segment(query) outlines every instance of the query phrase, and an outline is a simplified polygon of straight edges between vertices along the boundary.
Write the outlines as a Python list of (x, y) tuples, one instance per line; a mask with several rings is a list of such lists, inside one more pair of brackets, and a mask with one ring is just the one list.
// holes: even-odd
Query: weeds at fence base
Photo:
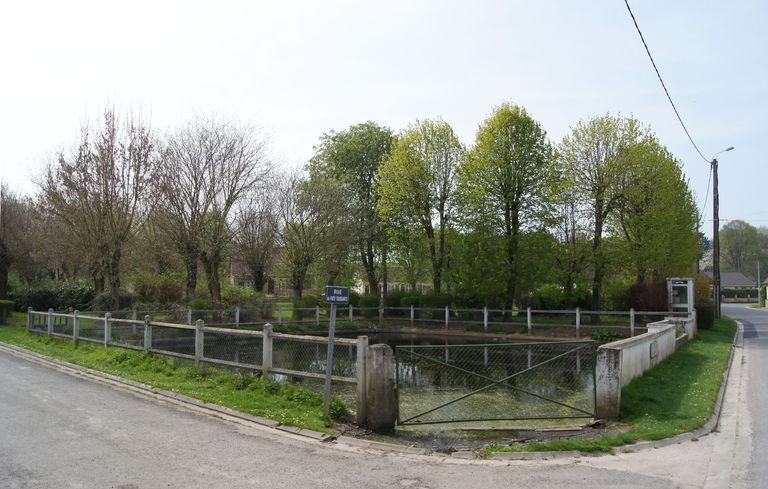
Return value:
[[(75, 347), (70, 341), (29, 334), (19, 325), (25, 320), (21, 314), (13, 322), (16, 326), (0, 328), (0, 341), (15, 345), (68, 362), (142, 383), (250, 414), (275, 420), (283, 424), (324, 432), (328, 427), (322, 417), (322, 395), (296, 385), (265, 380), (256, 374), (229, 371), (208, 366), (201, 371), (196, 370), (192, 362), (184, 359), (163, 357), (156, 354), (84, 344)], [(330, 413), (332, 420), (342, 420), (349, 416), (349, 410), (343, 401), (332, 397)]]

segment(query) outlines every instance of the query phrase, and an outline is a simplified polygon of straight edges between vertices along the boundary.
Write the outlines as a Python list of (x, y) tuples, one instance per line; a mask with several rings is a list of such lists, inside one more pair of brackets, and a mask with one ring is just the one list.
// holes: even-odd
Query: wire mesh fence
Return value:
[(595, 345), (592, 341), (514, 344), (419, 346), (404, 345), (396, 347), (396, 371), (399, 407), (398, 425), (406, 425), (490, 421), (573, 418), (587, 418), (593, 416), (595, 404)]
[[(275, 372), (282, 373), (302, 372), (308, 374), (308, 377), (324, 378), (327, 364), (327, 342), (324, 338), (308, 337), (302, 337), (294, 335), (274, 334), (272, 338), (272, 365)], [(357, 340), (335, 339), (333, 353), (333, 365), (331, 371), (332, 376), (341, 382), (356, 382), (357, 370)]]
[(257, 332), (236, 332), (219, 328), (212, 328), (206, 327), (204, 331), (203, 350), (203, 361), (210, 363), (253, 369), (261, 369), (263, 361), (263, 335)]
[(134, 348), (143, 348), (144, 344), (144, 321), (136, 321), (129, 319), (119, 319), (111, 318), (109, 322), (110, 327), (108, 343), (115, 346)]

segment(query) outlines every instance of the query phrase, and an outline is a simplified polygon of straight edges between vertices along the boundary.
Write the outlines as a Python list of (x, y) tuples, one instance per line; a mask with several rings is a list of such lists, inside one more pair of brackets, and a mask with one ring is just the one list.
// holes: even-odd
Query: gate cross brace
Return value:
[(531, 396), (577, 411), (586, 415), (592, 416), (594, 414), (583, 410), (537, 394), (532, 393), (520, 388), (507, 383), (510, 379), (535, 369), (541, 366), (580, 350), (589, 345), (585, 344), (536, 364), (497, 381), (489, 377), (429, 357), (415, 352), (411, 349), (411, 354), (425, 359), (434, 363), (478, 377), (491, 383), (457, 398), (446, 402), (436, 407), (418, 414), (400, 422), (400, 424), (404, 424), (415, 419), (443, 408), (471, 396), (489, 389), (494, 386), (499, 385), (504, 385), (514, 390), (520, 391)]

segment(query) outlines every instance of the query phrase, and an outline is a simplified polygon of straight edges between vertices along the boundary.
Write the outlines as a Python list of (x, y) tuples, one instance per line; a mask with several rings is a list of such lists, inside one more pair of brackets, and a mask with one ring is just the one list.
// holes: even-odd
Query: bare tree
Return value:
[(274, 263), (278, 249), (278, 238), (280, 227), (279, 196), (273, 181), (268, 184), (260, 186), (249, 194), (248, 198), (238, 211), (235, 223), (234, 243), (236, 256), (249, 270), (254, 290), (259, 291), (263, 289)]
[(119, 308), (120, 267), (124, 244), (133, 237), (144, 221), (151, 206), (151, 185), (156, 169), (155, 144), (150, 130), (139, 117), (130, 114), (122, 124), (113, 108), (104, 111), (103, 123), (92, 131), (87, 124), (83, 124), (79, 146), (70, 154), (59, 153), (57, 161), (48, 165), (39, 186), (46, 210), (64, 222), (81, 242), (93, 251), (92, 274), (96, 291), (104, 290), (104, 280), (108, 278), (112, 308)]
[(0, 184), (0, 299), (8, 297), (8, 283), (9, 273), (12, 265), (19, 261), (23, 261), (28, 254), (29, 247), (27, 242), (32, 210), (32, 205), (30, 201), (9, 190), (5, 184)]
[(168, 139), (164, 153), (165, 166), (159, 189), (165, 203), (159, 222), (163, 223), (184, 259), (187, 273), (187, 295), (191, 297), (196, 287), (198, 258), (202, 263), (207, 275), (208, 288), (215, 308), (219, 306), (221, 299), (219, 267), (232, 236), (230, 218), (236, 203), (244, 196), (246, 191), (265, 178), (270, 169), (266, 154), (266, 144), (264, 139), (258, 137), (253, 128), (232, 122), (219, 122), (213, 119), (197, 119), (179, 130)]

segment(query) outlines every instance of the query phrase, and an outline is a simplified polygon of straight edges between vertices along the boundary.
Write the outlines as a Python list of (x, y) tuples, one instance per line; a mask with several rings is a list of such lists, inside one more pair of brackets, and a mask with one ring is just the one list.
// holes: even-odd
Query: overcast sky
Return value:
[[(270, 137), (272, 156), (284, 166), (305, 164), (322, 133), (369, 120), (400, 130), (415, 119), (441, 117), (452, 125), (466, 145), (472, 144), (477, 125), (502, 101), (524, 105), (557, 143), (578, 120), (605, 113), (631, 115), (648, 124), (682, 164), (702, 206), (710, 168), (689, 143), (662, 90), (622, 0), (452, 1), (206, 1), (42, 1), (0, 2), (0, 178), (18, 191), (34, 193), (31, 177), (40, 173), (41, 164), (59, 149), (73, 144), (83, 119), (96, 117), (106, 104), (123, 110), (141, 108), (158, 131), (170, 128), (197, 114), (216, 114), (254, 124)], [(768, 226), (768, 166), (766, 162), (768, 103), (768, 5), (767, 1), (635, 0), (630, 3), (673, 98), (696, 143), (707, 157), (731, 145), (737, 149), (719, 156), (721, 219), (744, 219), (756, 225)], [(711, 234), (711, 196), (707, 202), (705, 230)]]

